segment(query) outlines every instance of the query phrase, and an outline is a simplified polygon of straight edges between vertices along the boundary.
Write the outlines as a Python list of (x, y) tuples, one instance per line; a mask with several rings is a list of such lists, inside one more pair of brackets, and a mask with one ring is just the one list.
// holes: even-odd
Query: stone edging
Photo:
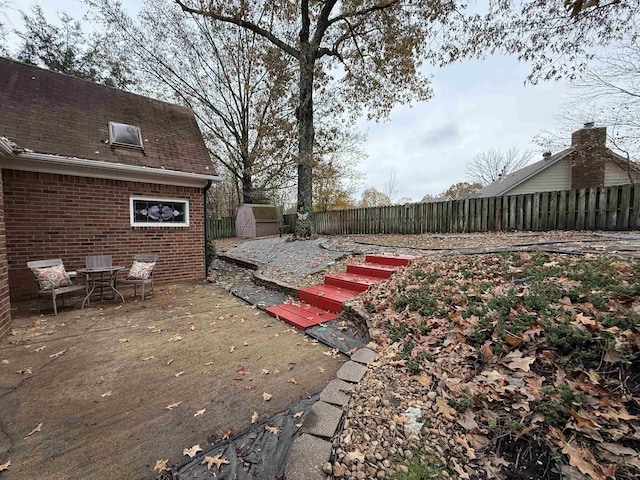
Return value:
[(289, 284), (264, 276), (260, 272), (261, 266), (260, 264), (251, 262), (247, 260), (225, 255), (217, 255), (218, 258), (236, 264), (254, 271), (252, 275), (254, 282), (258, 285), (264, 286), (272, 290), (278, 291), (297, 299), (299, 289)]
[(329, 475), (342, 476), (343, 472), (334, 472), (330, 461), (332, 449), (331, 441), (336, 432), (344, 414), (343, 408), (347, 405), (350, 398), (350, 391), (362, 380), (368, 369), (367, 365), (376, 360), (376, 353), (368, 348), (362, 348), (353, 354), (350, 361), (346, 362), (337, 372), (337, 378), (330, 381), (320, 395), (320, 400), (313, 404), (301, 427), (302, 434), (294, 440), (285, 470), (285, 477), (289, 480), (324, 480)]

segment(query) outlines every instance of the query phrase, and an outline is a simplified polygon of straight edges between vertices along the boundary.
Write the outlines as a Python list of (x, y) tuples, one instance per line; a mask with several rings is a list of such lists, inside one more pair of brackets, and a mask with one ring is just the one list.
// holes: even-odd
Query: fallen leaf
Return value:
[(264, 429), (271, 433), (277, 435), (279, 431), (277, 427), (270, 426), (266, 425)]
[[(518, 355), (514, 355), (510, 358), (508, 357), (513, 354), (509, 354), (504, 357), (504, 361), (511, 360), (506, 366), (512, 370), (521, 370), (526, 372), (530, 372), (530, 365), (536, 360), (536, 356), (522, 357), (518, 356)], [(517, 351), (521, 356), (523, 352)], [(511, 352), (515, 354), (516, 352)]]
[(319, 366), (318, 369), (320, 373), (323, 373), (325, 370), (325, 368)]
[(411, 377), (414, 381), (415, 380), (422, 385), (427, 388), (429, 388), (431, 384), (431, 376), (423, 374), (419, 375), (415, 375)]
[(147, 361), (155, 358), (156, 357), (152, 355), (152, 356), (145, 357), (144, 356), (143, 361)]
[(196, 411), (194, 415), (193, 416), (195, 417), (200, 416), (204, 414), (206, 410), (206, 408), (203, 408), (203, 409)]
[(259, 414), (255, 411), (254, 411), (251, 418), (251, 422), (252, 424), (256, 423), (259, 417)]
[(233, 344), (230, 348), (230, 353), (233, 353), (235, 350), (236, 348)]
[(25, 439), (37, 432), (40, 432), (42, 428), (42, 422), (40, 423), (24, 437)]
[(108, 391), (100, 395), (103, 398), (111, 396), (112, 392), (111, 390), (109, 391)]
[(183, 401), (181, 401), (174, 403), (170, 404), (165, 407), (165, 410), (169, 410), (170, 411), (174, 408), (178, 407), (182, 402)]
[(181, 377), (179, 376), (183, 375), (184, 371), (181, 371), (177, 372), (173, 375), (176, 377)]
[(243, 365), (236, 370), (236, 375), (242, 376), (243, 375), (249, 375), (250, 373)]
[(211, 466), (216, 465), (219, 470), (221, 465), (225, 464), (229, 464), (229, 462), (226, 458), (222, 457), (221, 458), (221, 454), (217, 454), (213, 457), (209, 456), (205, 456), (201, 464), (207, 464), (207, 469), (210, 470)]
[(574, 446), (569, 443), (564, 443), (562, 453), (569, 456), (569, 464), (579, 469), (583, 475), (590, 475), (593, 479), (600, 480), (604, 480), (605, 478), (599, 465), (591, 453), (588, 449), (584, 449)]
[(127, 338), (119, 338), (119, 342), (121, 343), (125, 343), (129, 342), (129, 339)]
[(49, 355), (49, 358), (57, 358), (62, 355), (66, 352), (66, 348), (65, 350), (60, 351), (54, 354)]
[(276, 376), (277, 375), (281, 373), (281, 370), (277, 368), (273, 370), (273, 372)]
[(261, 369), (261, 373), (264, 374), (269, 374), (269, 370), (267, 369), (263, 369), (265, 368)]
[(288, 362), (287, 370), (292, 370), (296, 365), (296, 363), (294, 362), (290, 362), (289, 364)]
[(299, 411), (301, 412), (298, 412), (292, 415), (294, 419), (295, 418), (299, 418), (303, 415), (304, 411)]
[(223, 440), (229, 439), (230, 436), (233, 431), (233, 429), (231, 428), (227, 430), (222, 432), (223, 433), (222, 437), (222, 441)]
[(188, 449), (185, 448), (183, 451), (183, 455), (190, 456), (188, 457), (193, 458), (198, 452), (202, 451), (199, 444), (197, 444)]
[(2, 359), (2, 361), (0, 363), (5, 365), (10, 363), (9, 360), (5, 359)]
[(263, 397), (264, 401), (269, 401), (272, 397), (272, 395), (266, 392), (263, 392)]
[(42, 346), (38, 348), (37, 347), (34, 351), (33, 349), (33, 352), (39, 352), (45, 349), (46, 347), (47, 346)]
[(180, 341), (183, 339), (180, 335), (176, 333), (177, 334), (172, 335), (171, 337), (166, 340), (169, 342), (175, 342)]
[(244, 341), (243, 344), (245, 346), (249, 346), (249, 343), (246, 341)]
[(292, 383), (296, 385), (298, 384), (298, 382), (294, 377), (290, 377), (292, 378), (288, 381), (288, 383)]
[(365, 455), (359, 450), (358, 450), (350, 452), (345, 456), (349, 459), (350, 463), (357, 461), (361, 463), (363, 463), (365, 459)]
[(213, 363), (215, 362), (211, 361), (206, 363), (203, 365), (208, 366), (215, 364)]
[(174, 361), (174, 359), (171, 359), (166, 362), (166, 366), (167, 366), (171, 365)]
[(166, 471), (170, 470), (167, 466), (169, 459), (165, 459), (167, 460), (157, 460), (155, 464), (154, 471), (163, 472), (161, 471)]
[(478, 424), (475, 420), (475, 414), (470, 410), (468, 410), (464, 413), (459, 415), (457, 422), (468, 431), (470, 431), (478, 428)]
[(27, 368), (20, 370), (17, 371), (18, 374), (21, 374), (28, 375), (32, 374), (32, 367), (27, 367)]

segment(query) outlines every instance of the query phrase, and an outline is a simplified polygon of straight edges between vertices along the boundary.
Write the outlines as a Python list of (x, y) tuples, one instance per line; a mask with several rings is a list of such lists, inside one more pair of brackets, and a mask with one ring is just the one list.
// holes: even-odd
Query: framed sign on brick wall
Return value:
[(189, 227), (189, 201), (185, 199), (155, 198), (131, 196), (130, 199), (130, 218), (131, 226), (138, 227)]

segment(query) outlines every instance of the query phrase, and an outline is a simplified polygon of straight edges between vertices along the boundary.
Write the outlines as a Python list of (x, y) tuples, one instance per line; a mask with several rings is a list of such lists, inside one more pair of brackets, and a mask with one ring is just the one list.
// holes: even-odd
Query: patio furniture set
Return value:
[[(51, 298), (55, 315), (57, 315), (57, 297), (60, 297), (64, 307), (64, 295), (70, 293), (84, 291), (85, 295), (82, 302), (81, 309), (90, 304), (92, 299), (102, 301), (106, 298), (119, 299), (124, 303), (124, 297), (117, 287), (123, 285), (134, 285), (134, 297), (137, 296), (137, 287), (141, 287), (142, 300), (145, 301), (146, 287), (150, 285), (153, 294), (153, 274), (158, 256), (153, 254), (139, 254), (134, 256), (134, 261), (128, 272), (127, 277), (123, 279), (118, 279), (118, 274), (128, 268), (121, 265), (113, 265), (112, 255), (95, 255), (86, 257), (86, 267), (70, 272), (66, 272), (62, 259), (50, 259), (27, 262), (27, 266), (33, 273), (38, 302), (37, 310), (40, 314), (40, 302), (42, 297)], [(84, 276), (84, 283), (74, 283), (73, 279), (79, 274)]]

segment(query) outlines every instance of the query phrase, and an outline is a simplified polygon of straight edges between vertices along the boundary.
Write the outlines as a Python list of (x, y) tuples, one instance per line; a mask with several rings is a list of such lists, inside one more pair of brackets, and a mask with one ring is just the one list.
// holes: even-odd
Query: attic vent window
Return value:
[(140, 128), (136, 126), (114, 122), (109, 122), (109, 126), (110, 144), (113, 145), (123, 146), (133, 148), (144, 149), (141, 134)]

